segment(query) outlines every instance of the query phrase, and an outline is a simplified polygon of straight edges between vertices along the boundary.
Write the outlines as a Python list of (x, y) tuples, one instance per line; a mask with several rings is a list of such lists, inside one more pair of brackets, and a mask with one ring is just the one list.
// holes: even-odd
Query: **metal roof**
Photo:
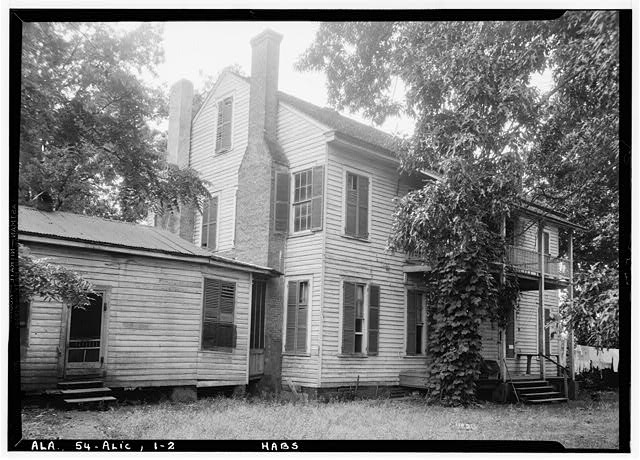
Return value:
[(19, 206), (18, 221), (18, 229), (20, 234), (38, 236), (89, 243), (109, 247), (117, 247), (141, 250), (172, 255), (196, 257), (210, 261), (217, 261), (238, 266), (240, 268), (274, 272), (274, 269), (215, 255), (191, 243), (168, 231), (155, 227), (91, 216), (59, 211), (47, 212), (24, 206)]

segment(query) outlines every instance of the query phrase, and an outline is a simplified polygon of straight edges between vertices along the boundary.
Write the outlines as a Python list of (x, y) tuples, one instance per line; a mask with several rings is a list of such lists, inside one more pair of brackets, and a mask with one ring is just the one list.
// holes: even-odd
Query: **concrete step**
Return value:
[(98, 397), (76, 398), (63, 399), (66, 404), (75, 404), (92, 403), (107, 402), (111, 402), (116, 401), (116, 398), (112, 396), (102, 396)]
[(103, 380), (67, 380), (63, 381), (57, 383), (58, 388), (65, 390), (69, 389), (90, 388), (103, 387)]

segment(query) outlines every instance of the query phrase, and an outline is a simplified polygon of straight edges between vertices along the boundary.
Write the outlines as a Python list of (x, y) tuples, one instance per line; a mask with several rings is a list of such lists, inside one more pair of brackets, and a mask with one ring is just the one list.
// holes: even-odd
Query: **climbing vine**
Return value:
[(492, 162), (477, 159), (451, 161), (442, 180), (434, 181), (398, 200), (390, 244), (391, 248), (420, 252), (430, 267), (423, 275), (429, 301), (428, 318), (431, 330), (428, 339), (428, 354), (432, 358), (427, 387), (430, 398), (451, 405), (467, 405), (475, 400), (475, 384), (480, 374), (482, 342), (480, 327), (483, 322), (496, 322), (501, 328), (506, 325), (510, 309), (517, 307), (519, 293), (517, 279), (509, 267), (504, 265), (506, 254), (506, 242), (502, 235), (501, 224), (504, 217), (510, 216), (517, 201), (518, 187), (514, 169), (518, 165), (507, 158)]

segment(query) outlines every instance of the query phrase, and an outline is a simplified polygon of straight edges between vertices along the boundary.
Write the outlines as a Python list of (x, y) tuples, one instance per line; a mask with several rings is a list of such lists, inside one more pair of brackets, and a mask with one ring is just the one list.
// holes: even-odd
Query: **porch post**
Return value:
[[(573, 269), (573, 229), (570, 229), (569, 234), (569, 297), (569, 301), (570, 309), (573, 310), (573, 285), (574, 281), (573, 276), (574, 276)], [(569, 372), (571, 380), (575, 380), (575, 367), (574, 362), (575, 358), (574, 351), (574, 336), (573, 329), (569, 328), (568, 344), (569, 364)]]
[(539, 295), (538, 318), (538, 347), (540, 370), (540, 375), (541, 379), (545, 380), (545, 359), (540, 355), (544, 354), (545, 349), (544, 336), (544, 329), (545, 325), (544, 320), (544, 300), (545, 282), (544, 261), (543, 235), (544, 221), (539, 219), (538, 224), (538, 233), (539, 267), (540, 278), (539, 283)]

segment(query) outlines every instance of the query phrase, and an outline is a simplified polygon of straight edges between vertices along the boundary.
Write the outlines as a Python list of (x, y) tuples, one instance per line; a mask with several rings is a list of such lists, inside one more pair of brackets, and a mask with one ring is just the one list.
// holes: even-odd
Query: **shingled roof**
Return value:
[(261, 271), (272, 271), (272, 269), (215, 255), (191, 243), (168, 231), (156, 227), (60, 211), (47, 212), (24, 206), (19, 206), (18, 221), (19, 235), (30, 235), (70, 241), (83, 242), (107, 247), (114, 247), (134, 249), (172, 255), (195, 257), (235, 265), (243, 269), (257, 269)]
[[(279, 101), (289, 105), (318, 122), (337, 132), (392, 152), (394, 151), (397, 140), (394, 136), (376, 128), (354, 120), (347, 117), (334, 110), (325, 107), (323, 108), (278, 90), (277, 94)], [(234, 74), (250, 84), (250, 78), (234, 73)]]

